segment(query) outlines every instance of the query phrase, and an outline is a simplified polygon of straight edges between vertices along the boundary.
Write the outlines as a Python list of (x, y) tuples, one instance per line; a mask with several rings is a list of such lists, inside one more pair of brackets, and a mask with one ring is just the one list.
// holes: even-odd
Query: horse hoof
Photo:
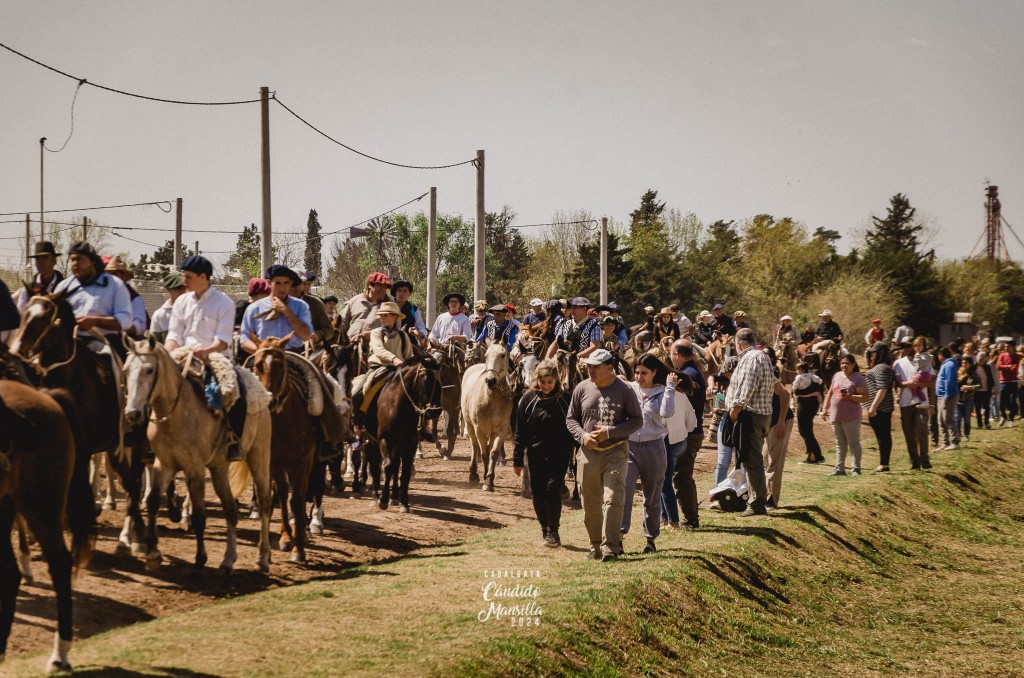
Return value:
[(494, 492), (494, 486), (489, 484), (483, 484), (481, 488), (482, 491), (487, 492)]
[[(47, 667), (47, 673), (52, 674), (72, 671), (72, 665), (68, 662), (56, 660), (49, 660)], [(2, 662), (2, 656), (0, 656), (0, 662)]]
[(116, 504), (116, 500), (108, 498), (103, 501), (101, 506), (102, 510), (116, 510), (117, 506)]
[(386, 511), (388, 509), (389, 505), (389, 501), (382, 498), (379, 502), (379, 508)]
[(319, 524), (314, 523), (310, 525), (309, 533), (313, 535), (318, 535), (323, 534), (323, 527)]
[(409, 513), (410, 509), (409, 505), (405, 504), (401, 504), (398, 510), (402, 513)]
[(160, 566), (162, 559), (162, 555), (158, 552), (154, 554), (147, 555), (146, 560), (145, 569), (149, 572), (153, 572), (157, 570)]
[(262, 574), (269, 574), (270, 570), (270, 566), (269, 562), (262, 562), (262, 561), (257, 564), (257, 571)]
[(249, 519), (252, 520), (258, 520), (260, 519), (260, 515), (258, 511), (251, 511), (249, 515)]
[(143, 555), (145, 552), (145, 547), (142, 543), (133, 542), (131, 545), (131, 551), (132, 555)]
[(423, 459), (424, 457), (423, 453), (421, 451), (417, 451), (415, 457), (417, 459)]
[(115, 556), (119, 557), (123, 557), (131, 555), (131, 548), (128, 544), (119, 541), (115, 548)]
[(218, 569), (219, 575), (226, 577), (230, 577), (233, 572), (233, 567), (229, 565), (221, 565)]
[(292, 549), (292, 545), (290, 541), (283, 540), (280, 544), (280, 550), (284, 552), (291, 551)]
[(301, 555), (297, 552), (292, 552), (290, 558), (290, 562), (295, 563), (305, 563), (305, 556)]

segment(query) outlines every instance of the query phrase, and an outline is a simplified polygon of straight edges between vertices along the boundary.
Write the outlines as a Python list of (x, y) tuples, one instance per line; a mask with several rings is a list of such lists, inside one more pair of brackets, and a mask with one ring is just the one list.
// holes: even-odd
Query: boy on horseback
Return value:
[(576, 297), (567, 302), (572, 315), (570, 319), (561, 323), (557, 336), (557, 341), (553, 342), (548, 350), (547, 357), (553, 359), (559, 348), (576, 353), (578, 358), (582, 360), (600, 347), (602, 334), (598, 319), (594, 317), (588, 317), (588, 310), (591, 305), (590, 301), (584, 297)]
[[(374, 386), (395, 368), (402, 365), (405, 361), (413, 356), (413, 341), (398, 323), (404, 318), (397, 303), (389, 301), (381, 304), (377, 312), (381, 326), (370, 332), (369, 343), (368, 373), (355, 377), (352, 388), (353, 422), (354, 433), (358, 436), (365, 422), (365, 416), (375, 394)], [(368, 397), (372, 400), (364, 403)]]

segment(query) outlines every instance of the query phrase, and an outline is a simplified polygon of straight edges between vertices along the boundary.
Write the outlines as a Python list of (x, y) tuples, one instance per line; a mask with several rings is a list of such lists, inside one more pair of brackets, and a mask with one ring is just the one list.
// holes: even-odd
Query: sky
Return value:
[[(514, 208), (520, 224), (549, 223), (555, 212), (581, 209), (624, 223), (648, 188), (681, 213), (692, 212), (707, 223), (766, 213), (841, 232), (840, 249), (856, 246), (872, 215), (883, 215), (892, 194), (904, 192), (932, 230), (932, 245), (943, 258), (966, 257), (984, 229), (984, 182), (999, 184), (1004, 216), (1024, 238), (1024, 43), (1024, 3), (1018, 1), (956, 2), (326, 2), (0, 2), (0, 42), (90, 82), (157, 97), (211, 101), (255, 99), (263, 84), (315, 126), (356, 149), (403, 164), (455, 164), (486, 150), (486, 209)], [(235, 245), (235, 232), (261, 218), (259, 105), (196, 107), (149, 102), (83, 86), (74, 107), (74, 133), (64, 150), (45, 157), (46, 208), (59, 209), (183, 198), (184, 237), (219, 262)], [(273, 104), (271, 108), (272, 217), (275, 231), (304, 231), (308, 209), (316, 209), (325, 232), (345, 228), (438, 187), (438, 211), (475, 217), (475, 171), (471, 165), (431, 171), (396, 168), (365, 159), (327, 141)], [(56, 149), (69, 135), (74, 82), (0, 49), (0, 213), (39, 210), (39, 137)], [(84, 213), (109, 225), (167, 229), (126, 235), (156, 245), (173, 236), (174, 216), (151, 207)], [(0, 240), (0, 265), (17, 256), (17, 240)], [(115, 246), (136, 256), (153, 248), (118, 238)], [(24, 224), (4, 223), (0, 237), (23, 236)], [(1024, 260), (1024, 248), (1006, 233), (1015, 259)], [(426, 197), (407, 211), (429, 208)], [(188, 228), (224, 231), (190, 235)]]

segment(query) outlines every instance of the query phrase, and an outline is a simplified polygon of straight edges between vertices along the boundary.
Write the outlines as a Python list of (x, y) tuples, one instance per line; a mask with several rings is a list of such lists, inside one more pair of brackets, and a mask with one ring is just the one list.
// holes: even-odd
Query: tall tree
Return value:
[(716, 303), (730, 304), (735, 302), (738, 292), (733, 272), (742, 262), (741, 239), (733, 220), (719, 220), (708, 226), (708, 234), (699, 247), (689, 253), (684, 263), (686, 270), (697, 274), (692, 297), (701, 310), (709, 310)]
[[(174, 240), (166, 240), (164, 244), (156, 249), (152, 255), (143, 254), (138, 261), (132, 267), (135, 274), (140, 278), (147, 275), (145, 272), (145, 265), (151, 264), (174, 265)], [(188, 257), (196, 254), (195, 250), (187, 247), (183, 242), (180, 247), (181, 259), (183, 260)]]
[(683, 266), (678, 248), (669, 236), (668, 225), (664, 215), (665, 203), (657, 201), (657, 191), (649, 190), (642, 196), (640, 206), (630, 214), (629, 232), (625, 239), (630, 266), (626, 276), (625, 285), (620, 288), (624, 302), (641, 306), (649, 304), (658, 308), (677, 302), (688, 303), (687, 297), (692, 293), (692, 285)]
[[(610, 231), (608, 235), (608, 264), (609, 300), (618, 303), (623, 313), (630, 322), (635, 322), (642, 318), (642, 312), (634, 303), (636, 299), (628, 282), (631, 265), (627, 259), (628, 251), (623, 245), (619, 235)], [(600, 284), (600, 237), (595, 235), (580, 246), (576, 260), (571, 270), (567, 272), (564, 297), (585, 296), (595, 303), (599, 300)]]
[(312, 272), (319, 280), (322, 268), (322, 254), (321, 250), (322, 246), (321, 227), (316, 210), (311, 209), (308, 215), (304, 257), (305, 269)]
[(522, 303), (530, 259), (529, 249), (524, 238), (512, 225), (517, 216), (512, 207), (505, 205), (500, 213), (487, 213), (485, 217), (485, 240), (487, 249), (486, 258), (488, 284), (487, 299), (488, 303)]
[(224, 265), (230, 277), (240, 279), (244, 282), (253, 277), (261, 277), (261, 236), (259, 230), (253, 222), (248, 226), (244, 227), (242, 232), (237, 236), (235, 251), (230, 254)]

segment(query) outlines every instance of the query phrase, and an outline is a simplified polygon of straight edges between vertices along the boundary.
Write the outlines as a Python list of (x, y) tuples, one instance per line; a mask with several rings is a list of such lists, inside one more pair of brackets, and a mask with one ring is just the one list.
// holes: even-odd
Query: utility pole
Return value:
[(31, 245), (30, 218), (29, 214), (25, 214), (25, 248), (26, 264), (31, 264)]
[(271, 185), (270, 180), (270, 132), (269, 109), (269, 87), (260, 87), (261, 133), (261, 160), (262, 182), (262, 211), (261, 268), (265, 271), (272, 263)]
[(88, 240), (88, 218), (83, 216), (83, 225), (82, 240)]
[(600, 247), (600, 286), (599, 295), (600, 299), (599, 303), (603, 305), (608, 303), (608, 240), (607, 217), (601, 217)]
[(42, 137), (39, 141), (40, 147), (40, 208), (39, 212), (40, 226), (40, 232), (41, 240), (45, 239), (44, 230), (44, 151), (46, 138)]
[(426, 323), (432, 323), (436, 316), (436, 205), (437, 191), (436, 187), (430, 187), (430, 206), (428, 227), (427, 260)]
[(182, 234), (182, 198), (176, 198), (176, 218), (174, 242), (173, 263), (176, 270), (181, 265)]
[(197, 254), (198, 255), (200, 253), (199, 248), (199, 240), (195, 241), (195, 254)]
[(486, 250), (485, 237), (484, 170), (484, 161), (485, 155), (484, 150), (477, 150), (476, 164), (477, 174), (477, 195), (474, 254), (474, 277), (473, 302), (486, 298), (485, 275), (485, 254)]

